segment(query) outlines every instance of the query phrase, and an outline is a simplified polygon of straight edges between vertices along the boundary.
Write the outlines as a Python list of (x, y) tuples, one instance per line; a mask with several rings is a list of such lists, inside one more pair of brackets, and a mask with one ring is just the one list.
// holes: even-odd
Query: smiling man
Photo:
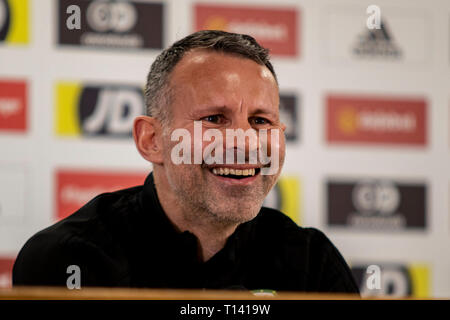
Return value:
[(48, 285), (69, 286), (77, 279), (71, 270), (76, 270), (81, 286), (110, 286), (166, 288), (206, 288), (256, 290), (260, 289), (325, 292), (359, 292), (345, 261), (327, 237), (317, 229), (299, 227), (281, 212), (262, 207), (264, 199), (276, 182), (283, 166), (285, 151), (284, 133), (285, 127), (279, 120), (279, 95), (277, 79), (266, 49), (262, 48), (252, 37), (219, 31), (201, 31), (181, 39), (159, 55), (151, 67), (146, 88), (147, 115), (135, 119), (133, 135), (139, 153), (154, 166), (143, 186), (100, 195), (69, 217), (38, 233), (29, 240), (19, 254), (13, 270), (13, 284), (18, 285)]

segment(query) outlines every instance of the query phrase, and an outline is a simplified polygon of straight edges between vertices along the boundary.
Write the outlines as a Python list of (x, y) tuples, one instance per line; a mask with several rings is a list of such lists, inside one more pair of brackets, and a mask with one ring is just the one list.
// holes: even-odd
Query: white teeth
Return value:
[(249, 169), (240, 170), (242, 169), (222, 168), (213, 168), (212, 171), (213, 174), (218, 175), (226, 175), (247, 176), (253, 176), (256, 174), (256, 170), (255, 168)]

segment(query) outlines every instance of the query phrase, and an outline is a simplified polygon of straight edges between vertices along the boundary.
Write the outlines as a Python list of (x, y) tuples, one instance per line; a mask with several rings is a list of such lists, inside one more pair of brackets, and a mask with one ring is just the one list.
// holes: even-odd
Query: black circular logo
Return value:
[(0, 41), (4, 41), (5, 40), (9, 30), (10, 26), (10, 18), (11, 16), (10, 11), (10, 7), (7, 1), (8, 0), (0, 0)]

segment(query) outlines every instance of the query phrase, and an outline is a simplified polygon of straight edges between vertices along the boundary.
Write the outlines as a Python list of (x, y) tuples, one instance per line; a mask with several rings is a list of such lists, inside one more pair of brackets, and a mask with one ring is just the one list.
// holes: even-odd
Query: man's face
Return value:
[[(169, 134), (163, 135), (163, 168), (171, 191), (179, 201), (180, 205), (191, 211), (194, 216), (198, 212), (205, 212), (218, 223), (241, 223), (253, 219), (259, 211), (266, 196), (277, 180), (283, 164), (285, 151), (284, 138), (284, 127), (279, 121), (279, 97), (278, 88), (274, 78), (268, 69), (249, 59), (233, 55), (203, 50), (194, 50), (187, 53), (176, 66), (171, 75), (170, 84), (174, 90), (174, 98), (170, 110), (171, 115)], [(171, 154), (173, 148), (179, 141), (171, 141), (171, 131), (182, 128), (189, 131), (191, 138), (192, 160), (194, 156), (194, 121), (200, 121), (203, 133), (209, 129), (217, 129), (223, 134), (223, 143), (219, 143), (225, 157), (227, 147), (225, 143), (226, 137), (226, 129), (256, 130), (257, 137), (259, 129), (266, 129), (268, 137), (267, 151), (273, 154), (274, 148), (278, 148), (278, 165), (273, 175), (261, 175), (262, 163), (249, 164), (248, 158), (250, 146), (247, 139), (245, 145), (247, 157), (245, 164), (238, 164), (235, 156), (235, 163), (211, 164), (193, 164), (174, 164)], [(270, 140), (271, 131), (279, 130), (279, 141)], [(234, 171), (236, 173), (249, 174), (255, 171), (255, 175), (244, 177), (229, 174)], [(212, 142), (204, 141), (199, 144), (203, 151)]]

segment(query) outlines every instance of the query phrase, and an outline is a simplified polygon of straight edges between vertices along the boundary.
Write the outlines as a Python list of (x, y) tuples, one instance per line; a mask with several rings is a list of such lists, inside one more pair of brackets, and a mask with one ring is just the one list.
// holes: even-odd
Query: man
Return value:
[(79, 270), (81, 286), (104, 286), (170, 288), (257, 289), (327, 292), (359, 292), (349, 269), (337, 250), (324, 234), (314, 228), (301, 228), (280, 212), (262, 207), (263, 200), (277, 181), (284, 161), (284, 125), (279, 122), (279, 96), (277, 79), (266, 50), (249, 36), (217, 31), (199, 31), (177, 42), (158, 56), (149, 73), (146, 91), (147, 116), (140, 116), (135, 120), (133, 135), (138, 150), (143, 157), (153, 164), (153, 171), (142, 186), (99, 195), (71, 216), (38, 233), (27, 242), (17, 257), (13, 272), (13, 284), (18, 285), (48, 285), (65, 286), (72, 270)]

